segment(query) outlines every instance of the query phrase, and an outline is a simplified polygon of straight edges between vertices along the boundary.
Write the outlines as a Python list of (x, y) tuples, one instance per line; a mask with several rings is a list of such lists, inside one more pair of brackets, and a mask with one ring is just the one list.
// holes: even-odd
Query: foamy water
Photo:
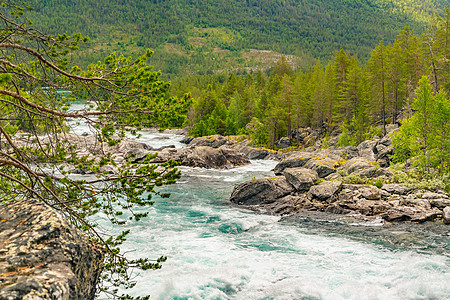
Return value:
[(123, 248), (130, 257), (158, 257), (164, 254), (168, 259), (161, 270), (142, 272), (135, 278), (137, 286), (127, 293), (135, 295), (149, 294), (155, 299), (378, 299), (450, 299), (450, 238), (447, 227), (411, 224), (381, 228), (378, 224), (362, 224), (341, 222), (338, 218), (312, 216), (283, 220), (278, 217), (258, 214), (231, 206), (228, 199), (235, 185), (248, 179), (274, 176), (270, 170), (277, 164), (273, 161), (253, 161), (250, 165), (230, 170), (210, 170), (182, 167), (183, 175), (178, 184), (163, 188), (173, 193), (171, 199), (158, 199), (151, 209), (149, 219), (127, 225), (132, 233)]

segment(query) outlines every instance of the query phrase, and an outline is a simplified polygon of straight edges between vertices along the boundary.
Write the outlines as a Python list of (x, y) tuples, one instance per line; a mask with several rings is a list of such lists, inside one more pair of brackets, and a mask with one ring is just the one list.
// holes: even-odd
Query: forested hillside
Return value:
[(335, 0), (248, 0), (244, 1), (232, 0), (201, 1), (197, 0), (135, 0), (131, 1), (109, 0), (100, 1), (86, 0), (73, 1), (57, 0), (35, 0), (31, 2), (37, 13), (32, 15), (36, 26), (48, 32), (79, 32), (92, 38), (77, 58), (86, 64), (97, 60), (113, 51), (134, 55), (142, 52), (145, 47), (156, 50), (152, 63), (170, 77), (186, 74), (209, 74), (221, 71), (254, 70), (270, 66), (280, 53), (294, 56), (289, 58), (291, 66), (304, 66), (312, 64), (315, 58), (329, 59), (335, 50), (342, 48), (364, 61), (368, 59), (371, 50), (381, 40), (392, 41), (399, 30), (408, 23), (412, 29), (420, 33), (428, 23), (430, 14), (442, 11), (448, 0), (405, 1), (399, 0), (367, 0), (363, 1)]

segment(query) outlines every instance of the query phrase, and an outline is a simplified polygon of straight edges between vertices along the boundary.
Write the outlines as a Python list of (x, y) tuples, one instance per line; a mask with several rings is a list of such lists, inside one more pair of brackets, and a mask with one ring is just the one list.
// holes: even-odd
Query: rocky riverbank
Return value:
[(396, 171), (390, 168), (389, 155), (394, 153), (389, 134), (383, 138), (376, 137), (371, 140), (365, 141), (356, 147), (348, 147), (323, 149), (315, 147), (309, 147), (302, 151), (288, 154), (274, 169), (275, 177), (249, 181), (236, 186), (230, 198), (231, 203), (251, 209), (277, 215), (289, 215), (298, 213), (304, 210), (313, 211), (320, 211), (336, 214), (349, 214), (358, 215), (364, 218), (381, 218), (386, 222), (396, 222), (403, 221), (422, 222), (436, 220), (442, 220), (445, 224), (450, 224), (450, 195), (440, 189), (432, 192), (424, 189), (413, 188), (394, 183), (392, 179)]

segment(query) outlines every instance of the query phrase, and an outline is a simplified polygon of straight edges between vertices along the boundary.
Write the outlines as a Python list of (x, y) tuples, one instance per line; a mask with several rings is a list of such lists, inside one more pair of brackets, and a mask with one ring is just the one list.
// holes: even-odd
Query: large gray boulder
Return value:
[(312, 158), (308, 157), (300, 158), (294, 158), (285, 160), (279, 163), (275, 166), (274, 171), (275, 175), (282, 175), (284, 170), (288, 168), (296, 168), (303, 167), (307, 164), (306, 163)]
[(309, 193), (312, 197), (317, 199), (320, 201), (324, 201), (329, 199), (338, 194), (342, 187), (342, 182), (340, 181), (324, 181), (310, 188)]
[(315, 170), (304, 168), (289, 168), (284, 170), (283, 174), (286, 178), (289, 183), (295, 188), (297, 192), (303, 192), (308, 191), (310, 187), (314, 185), (314, 183), (320, 178)]
[(230, 144), (227, 139), (220, 135), (212, 135), (214, 136), (210, 136), (200, 137), (196, 138), (191, 141), (190, 140), (189, 146), (206, 146), (214, 148), (218, 148), (224, 145), (229, 144)]
[(16, 200), (0, 206), (0, 299), (95, 299), (96, 285), (101, 273), (104, 255), (98, 246), (91, 242), (77, 229), (72, 226), (50, 207), (36, 200), (30, 199), (26, 200)]
[(257, 205), (270, 203), (274, 202), (278, 199), (290, 194), (294, 191), (294, 187), (290, 184), (289, 184), (284, 176), (279, 176), (272, 178), (267, 178), (255, 180), (248, 181), (238, 185), (235, 187), (230, 198), (230, 201), (236, 204), (243, 205)]
[(221, 148), (214, 148), (207, 146), (190, 147), (175, 149), (165, 149), (158, 153), (158, 155), (152, 162), (159, 163), (171, 160), (180, 162), (184, 166), (207, 168), (229, 168), (242, 165), (249, 163), (247, 156), (233, 149)]

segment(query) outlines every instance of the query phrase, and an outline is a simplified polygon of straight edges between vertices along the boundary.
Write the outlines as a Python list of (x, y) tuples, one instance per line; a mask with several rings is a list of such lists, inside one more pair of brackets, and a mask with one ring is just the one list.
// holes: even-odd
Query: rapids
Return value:
[[(129, 238), (122, 248), (129, 257), (158, 257), (165, 254), (168, 258), (161, 270), (142, 272), (134, 277), (138, 284), (129, 293), (135, 296), (149, 294), (155, 299), (369, 299), (450, 299), (450, 226), (434, 223), (381, 226), (380, 222), (360, 223), (337, 216), (308, 213), (300, 216), (283, 218), (261, 214), (231, 206), (228, 200), (234, 185), (253, 178), (273, 176), (274, 161), (252, 161), (251, 165), (229, 170), (210, 170), (182, 167), (182, 178), (175, 185), (163, 187), (163, 191), (169, 191), (173, 195), (168, 199), (156, 199), (155, 205), (151, 207), (149, 218), (120, 228), (110, 227), (100, 215), (97, 221), (108, 230), (117, 231), (125, 229), (132, 230)], [(169, 135), (145, 130), (139, 140), (155, 147), (173, 144), (179, 147), (181, 136)], [(79, 131), (84, 131), (80, 124)]]

